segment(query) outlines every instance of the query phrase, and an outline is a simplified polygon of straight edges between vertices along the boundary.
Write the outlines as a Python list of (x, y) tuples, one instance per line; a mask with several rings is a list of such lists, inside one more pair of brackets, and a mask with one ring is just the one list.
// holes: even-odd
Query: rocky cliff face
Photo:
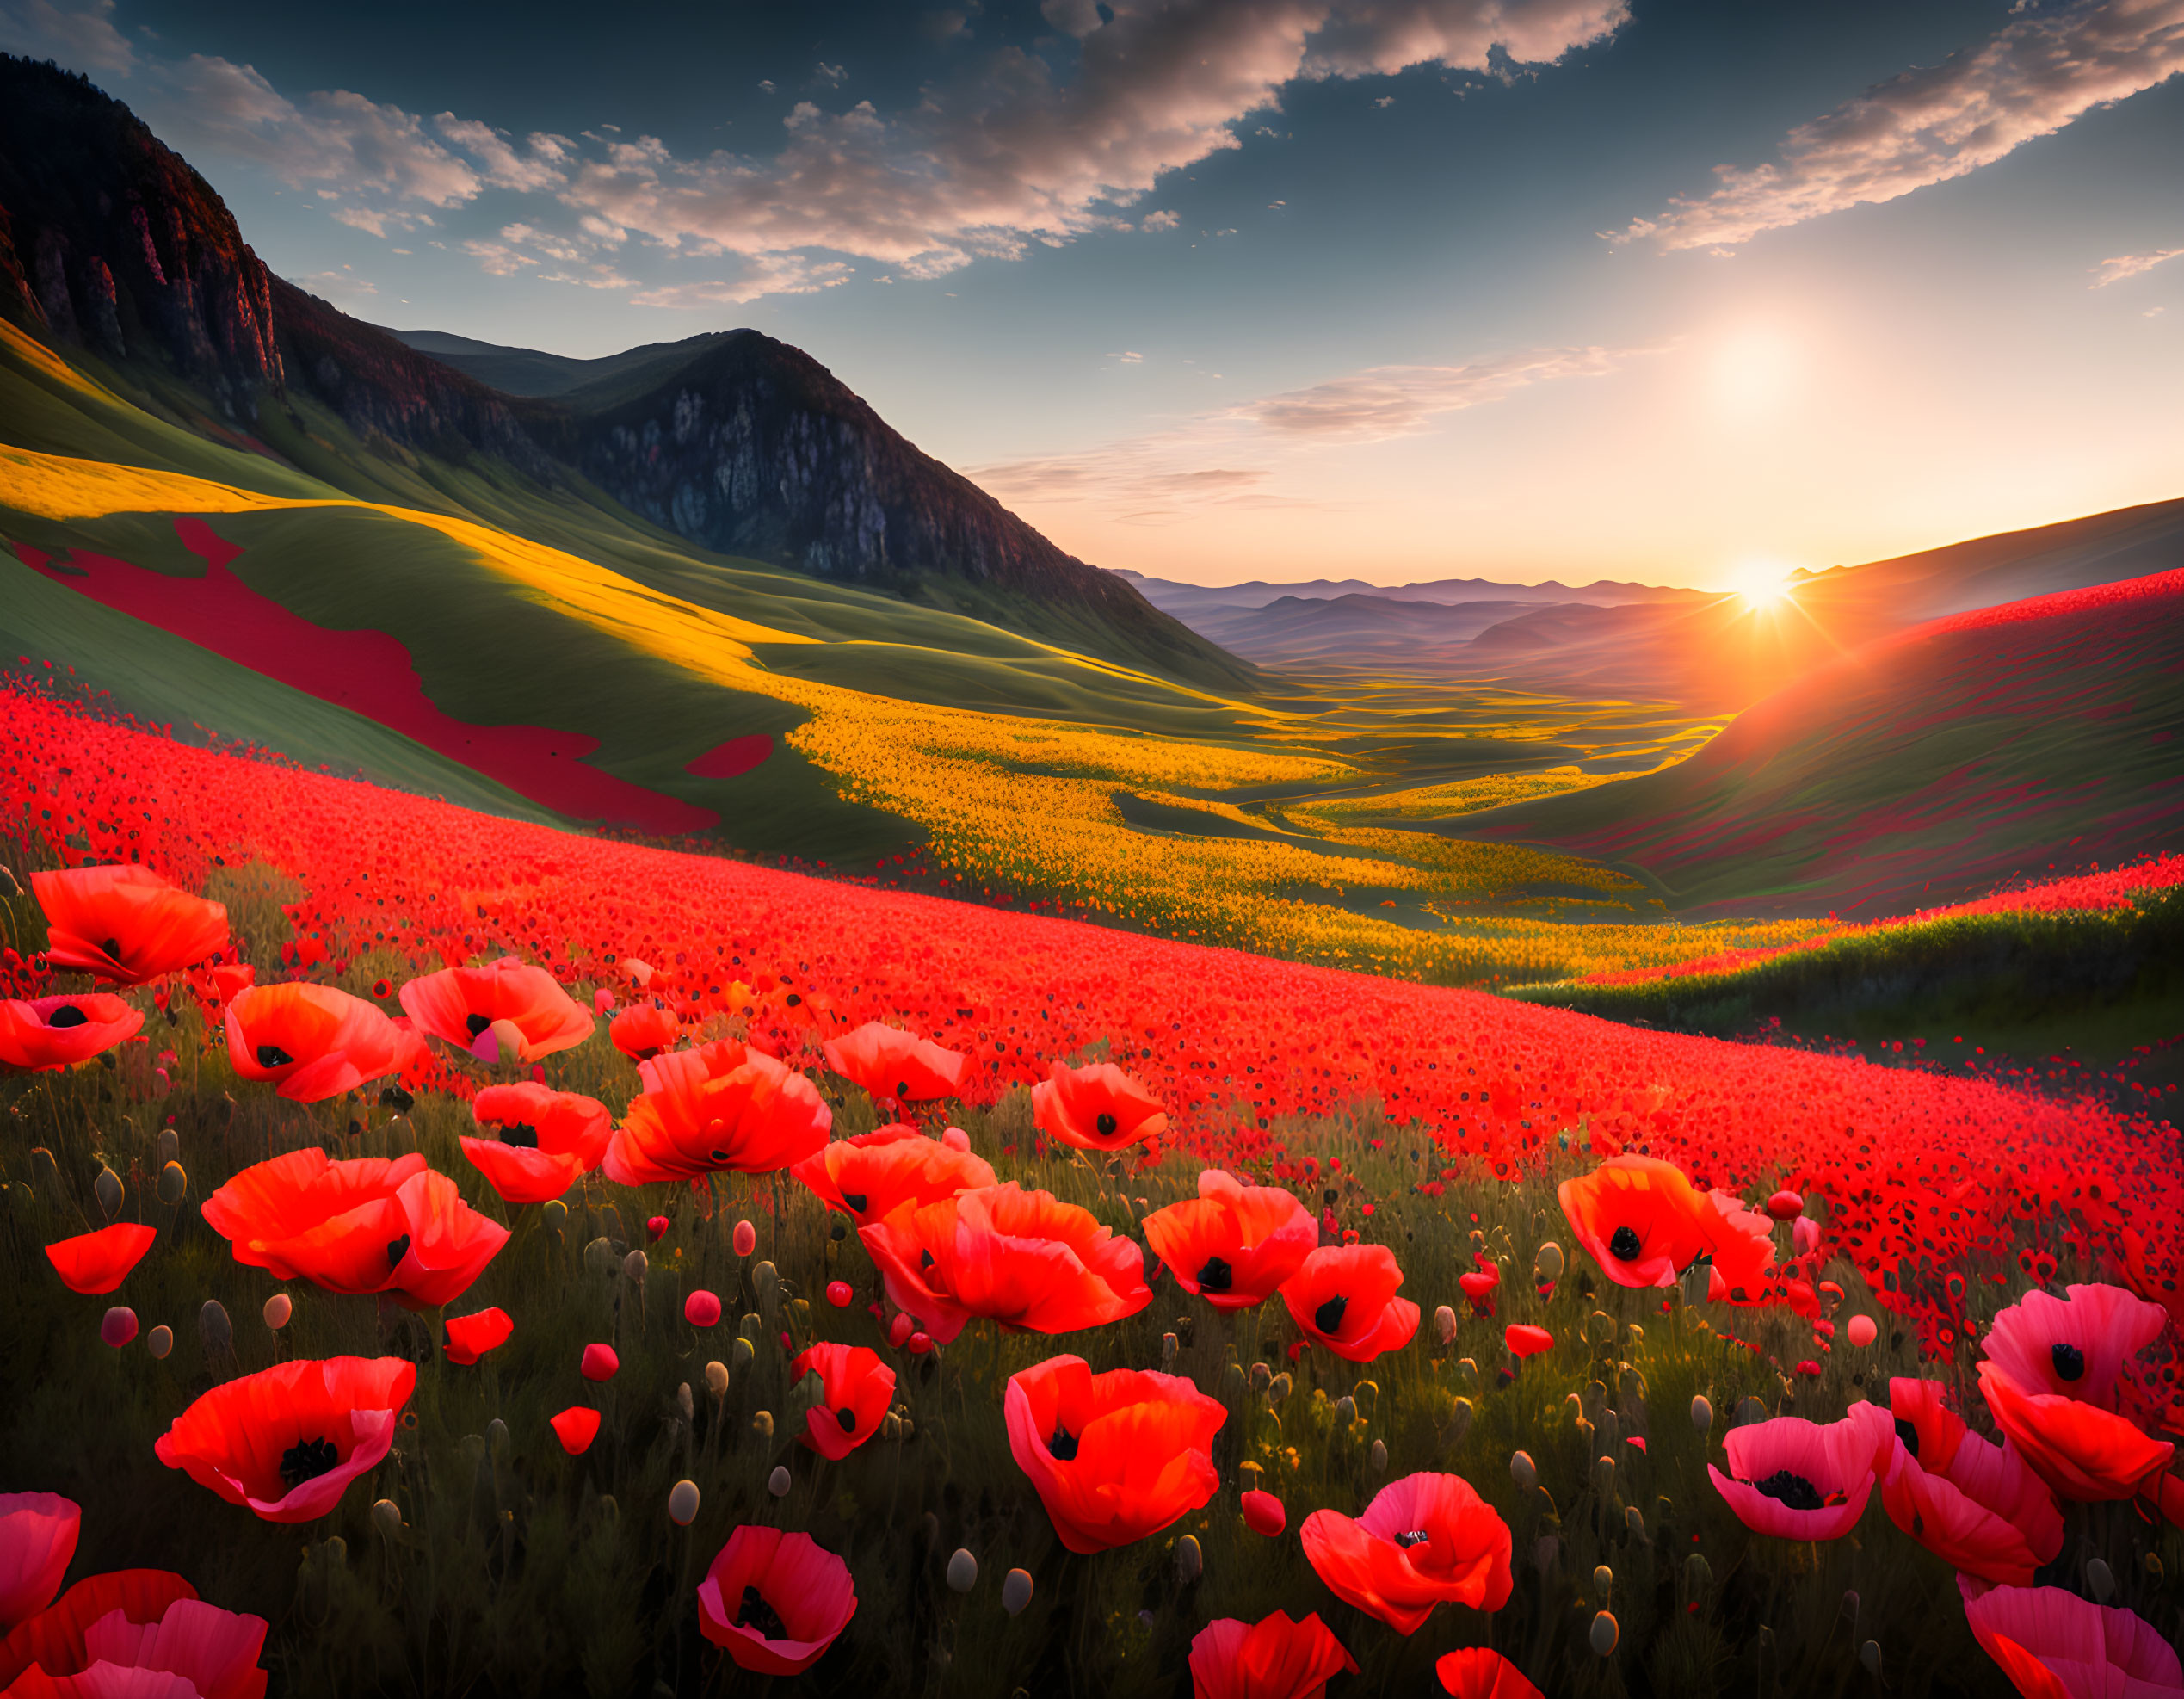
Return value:
[(82, 78), (44, 64), (0, 55), (0, 310), (118, 359), (156, 352), (234, 417), (253, 417), (261, 396), (281, 386), (282, 366), (274, 332), (271, 277), (212, 188), (122, 106)]

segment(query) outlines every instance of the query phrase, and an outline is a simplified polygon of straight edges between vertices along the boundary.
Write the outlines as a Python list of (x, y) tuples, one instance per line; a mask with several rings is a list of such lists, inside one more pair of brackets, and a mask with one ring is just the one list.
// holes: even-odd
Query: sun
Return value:
[(1792, 601), (1793, 570), (1776, 561), (1759, 560), (1745, 563), (1732, 576), (1730, 588), (1749, 609), (1756, 611), (1772, 610)]

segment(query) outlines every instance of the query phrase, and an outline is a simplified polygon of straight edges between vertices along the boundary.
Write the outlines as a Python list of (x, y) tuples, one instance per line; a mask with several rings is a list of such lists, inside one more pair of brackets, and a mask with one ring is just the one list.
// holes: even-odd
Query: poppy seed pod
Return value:
[(1613, 1496), (1615, 1486), (1616, 1463), (1613, 1457), (1603, 1455), (1597, 1458), (1592, 1467), (1591, 1481), (1595, 1493), (1604, 1500)]
[(1512, 1480), (1521, 1490), (1528, 1491), (1536, 1486), (1538, 1478), (1536, 1464), (1527, 1452), (1521, 1449), (1512, 1452), (1509, 1461), (1509, 1468)]
[(2088, 1589), (2096, 1603), (2106, 1605), (2115, 1590), (2114, 1578), (2109, 1566), (2102, 1560), (2097, 1557), (2088, 1560), (2085, 1566), (2085, 1575)]
[(1453, 1307), (1443, 1305), (1436, 1307), (1434, 1317), (1438, 1338), (1443, 1345), (1450, 1344), (1455, 1338), (1457, 1328), (1457, 1318)]
[(1882, 1651), (1877, 1640), (1869, 1639), (1861, 1645), (1860, 1654), (1860, 1663), (1869, 1674), (1877, 1679), (1880, 1677), (1883, 1660)]
[(1702, 1598), (1712, 1584), (1712, 1569), (1702, 1554), (1694, 1552), (1687, 1556), (1683, 1565), (1683, 1585), (1686, 1602), (1694, 1603)]
[(585, 1245), (583, 1255), (587, 1270), (603, 1275), (612, 1270), (616, 1263), (612, 1242), (603, 1235), (589, 1242)]
[(1370, 1467), (1375, 1473), (1384, 1473), (1386, 1469), (1388, 1459), (1387, 1449), (1384, 1441), (1377, 1438), (1373, 1442), (1369, 1453)]
[(1278, 1406), (1286, 1401), (1293, 1388), (1293, 1376), (1286, 1371), (1273, 1377), (1268, 1386), (1268, 1395), (1271, 1405)]
[(1346, 1394), (1334, 1404), (1334, 1420), (1338, 1428), (1346, 1430), (1356, 1421), (1357, 1411), (1354, 1398)]
[(1452, 1447), (1460, 1444), (1469, 1433), (1476, 1413), (1476, 1406), (1471, 1399), (1459, 1397), (1454, 1400), (1449, 1419), (1444, 1425), (1441, 1437), (1443, 1447)]
[(174, 1338), (171, 1329), (165, 1325), (154, 1327), (146, 1337), (147, 1350), (155, 1360), (163, 1360), (172, 1352)]
[(1163, 1335), (1161, 1358), (1163, 1370), (1172, 1372), (1179, 1350), (1179, 1342), (1176, 1335), (1171, 1331)]
[(1650, 1544), (1650, 1540), (1646, 1531), (1643, 1514), (1636, 1505), (1626, 1506), (1625, 1519), (1626, 1530), (1630, 1536), (1642, 1543)]
[(170, 1126), (159, 1129), (157, 1146), (158, 1158), (162, 1164), (177, 1160), (179, 1153), (179, 1138), (176, 1130)]
[(105, 1344), (116, 1349), (125, 1346), (137, 1336), (138, 1319), (133, 1310), (124, 1305), (108, 1308), (101, 1323), (100, 1336)]
[(694, 1399), (692, 1388), (689, 1383), (686, 1381), (678, 1385), (676, 1399), (678, 1413), (685, 1424), (694, 1420)]
[(1703, 1395), (1694, 1395), (1690, 1404), (1690, 1418), (1694, 1430), (1702, 1436), (1709, 1432), (1714, 1418), (1714, 1412), (1710, 1401)]
[(634, 1283), (642, 1284), (649, 1271), (649, 1258), (643, 1249), (632, 1249), (623, 1259), (621, 1271), (624, 1277)]
[(1198, 1581), (1203, 1574), (1204, 1563), (1202, 1549), (1195, 1536), (1186, 1534), (1177, 1540), (1175, 1549), (1175, 1564), (1177, 1579), (1180, 1585), (1188, 1586)]
[(779, 1297), (780, 1279), (777, 1269), (769, 1259), (756, 1263), (751, 1270), (751, 1284), (761, 1307), (762, 1313), (771, 1315)]
[(959, 1548), (950, 1557), (946, 1568), (946, 1583), (953, 1591), (967, 1594), (975, 1586), (978, 1575), (978, 1563), (974, 1555), (967, 1549)]
[(559, 1199), (552, 1199), (543, 1204), (541, 1210), (541, 1218), (547, 1229), (558, 1233), (565, 1228), (568, 1215), (567, 1203)]
[(31, 1151), (31, 1164), (34, 1180), (36, 1189), (49, 1199), (59, 1199), (63, 1194), (57, 1163), (51, 1151), (40, 1146)]
[[(768, 1484), (769, 1493), (777, 1498), (786, 1497), (791, 1488), (792, 1478), (789, 1470), (784, 1466), (777, 1466), (772, 1472), (768, 1479)], [(770, 1416), (768, 1420), (768, 1436), (770, 1436)]]
[(276, 1332), (285, 1326), (292, 1317), (293, 1307), (292, 1300), (287, 1293), (276, 1293), (266, 1301), (262, 1313), (266, 1327)]
[(376, 1530), (384, 1537), (392, 1540), (403, 1531), (404, 1520), (398, 1505), (391, 1498), (381, 1498), (374, 1503), (371, 1509), (371, 1518)]
[(752, 1418), (752, 1432), (761, 1439), (769, 1440), (773, 1437), (774, 1427), (773, 1414), (768, 1411), (761, 1410), (755, 1412)]
[(1565, 1264), (1564, 1253), (1558, 1245), (1552, 1241), (1545, 1241), (1539, 1247), (1534, 1262), (1535, 1270), (1547, 1282), (1558, 1281), (1564, 1270)]
[(109, 1167), (102, 1166), (93, 1185), (96, 1200), (108, 1220), (111, 1220), (120, 1212), (124, 1200), (123, 1186), (119, 1177)]
[(1020, 1614), (1029, 1603), (1033, 1593), (1033, 1580), (1029, 1572), (1021, 1568), (1012, 1568), (1004, 1579), (1002, 1597), (1003, 1609), (1012, 1616)]
[(188, 1175), (179, 1162), (171, 1159), (165, 1163), (161, 1170), (157, 1184), (157, 1195), (161, 1202), (171, 1208), (179, 1206), (188, 1193)]
[(1596, 1614), (1593, 1620), (1589, 1636), (1591, 1647), (1600, 1656), (1605, 1658), (1613, 1653), (1618, 1642), (1619, 1631), (1616, 1618), (1609, 1612), (1604, 1609)]
[(1605, 1609), (1611, 1604), (1613, 1578), (1612, 1567), (1603, 1564), (1595, 1567), (1592, 1577), (1595, 1597), (1600, 1608)]
[(1263, 1362), (1255, 1362), (1250, 1368), (1250, 1383), (1254, 1392), (1262, 1395), (1268, 1392), (1271, 1385), (1273, 1375), (1270, 1366)]
[(755, 1360), (755, 1347), (748, 1338), (737, 1337), (731, 1345), (731, 1356), (734, 1368), (740, 1369), (747, 1367)]
[(706, 1364), (705, 1377), (709, 1393), (717, 1399), (725, 1396), (730, 1384), (730, 1375), (726, 1365), (716, 1360)]
[(228, 1313), (218, 1300), (208, 1299), (200, 1310), (199, 1323), (201, 1344), (207, 1356), (219, 1356), (231, 1353), (232, 1347), (232, 1328)]
[(670, 1519), (678, 1526), (688, 1527), (695, 1518), (699, 1511), (700, 1500), (700, 1490), (694, 1481), (685, 1479), (677, 1481), (670, 1490), (668, 1498), (668, 1510)]

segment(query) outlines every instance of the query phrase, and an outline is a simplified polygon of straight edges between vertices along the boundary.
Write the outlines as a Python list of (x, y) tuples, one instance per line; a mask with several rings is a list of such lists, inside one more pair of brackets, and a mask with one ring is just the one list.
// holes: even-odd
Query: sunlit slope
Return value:
[(1866, 646), (1760, 703), (1681, 766), (1626, 782), (1502, 809), (1464, 822), (1465, 835), (1542, 843), (1644, 869), (1682, 910), (1884, 914), (1981, 893), (2003, 880), (2177, 847), (2184, 830), (2184, 571), (1960, 615)]

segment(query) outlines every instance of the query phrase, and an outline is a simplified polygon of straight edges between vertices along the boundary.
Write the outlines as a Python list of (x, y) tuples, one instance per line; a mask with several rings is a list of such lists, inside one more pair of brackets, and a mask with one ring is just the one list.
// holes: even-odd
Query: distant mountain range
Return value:
[[(417, 330), (396, 335), (353, 318), (269, 273), (217, 194), (126, 108), (79, 76), (0, 55), (0, 314), (112, 362), (189, 422), (271, 452), (261, 416), (309, 400), (325, 406), (370, 450), (399, 462), (424, 460), (444, 491), (469, 476), (511, 477), (558, 500), (603, 503), (703, 547), (966, 613), (1075, 649), (1218, 689), (1249, 689), (1256, 674), (1148, 602), (1129, 583), (1070, 556), (962, 476), (914, 448), (815, 360), (753, 330), (725, 332), (583, 361)], [(312, 473), (361, 494), (377, 486), (381, 467), (322, 450)]]

